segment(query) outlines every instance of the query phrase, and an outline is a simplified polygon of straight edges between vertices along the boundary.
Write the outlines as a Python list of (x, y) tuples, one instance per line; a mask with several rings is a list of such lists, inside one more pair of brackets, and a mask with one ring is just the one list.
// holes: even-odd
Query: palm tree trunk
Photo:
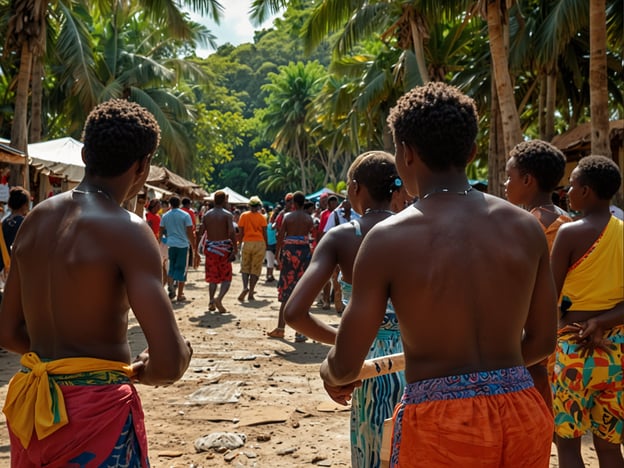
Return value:
[(606, 0), (590, 0), (590, 73), (589, 71), (591, 122), (592, 127), (591, 136), (591, 153), (610, 157), (611, 153), (609, 142), (609, 125), (607, 79), (606, 32)]
[(300, 145), (299, 139), (296, 137), (295, 145), (297, 153), (297, 159), (298, 157), (301, 173), (301, 190), (305, 193), (307, 193), (307, 181), (306, 174), (304, 157)]
[(538, 79), (539, 81), (538, 109), (538, 123), (539, 137), (541, 140), (545, 140), (546, 128), (546, 106), (547, 82), (545, 72), (540, 70)]
[(29, 190), (29, 172), (27, 147), (28, 141), (28, 98), (31, 74), (32, 56), (28, 43), (24, 42), (21, 47), (20, 65), (18, 75), (14, 115), (13, 123), (11, 133), (11, 146), (19, 150), (24, 152), (25, 156), (23, 171), (23, 179), (22, 184), (25, 189)]
[(428, 70), (425, 59), (424, 44), (424, 40), (418, 25), (414, 19), (411, 17), (409, 22), (415, 56), (419, 72), (422, 81), (421, 85), (430, 81)]
[(30, 84), (31, 72), (32, 54), (25, 42), (21, 48), (20, 66), (18, 76), (13, 123), (11, 133), (11, 146), (21, 151), (26, 151), (28, 132), (28, 99)]
[(500, 108), (496, 86), (492, 79), (491, 90), (490, 129), (490, 134), (488, 152), (488, 193), (502, 198), (504, 195), (503, 183), (505, 179), (505, 174), (506, 154), (504, 145), (503, 130)]
[(554, 65), (552, 69), (548, 71), (546, 78), (546, 104), (545, 127), (544, 141), (551, 141), (555, 133), (555, 116), (556, 106), (557, 84), (557, 73)]
[(494, 76), (499, 103), (504, 140), (504, 150), (507, 155), (514, 146), (522, 140), (522, 132), (515, 102), (511, 78), (509, 73), (508, 58), (505, 35), (506, 31), (504, 26), (508, 22), (501, 12), (501, 6), (506, 0), (488, 0), (487, 9), (487, 15), (488, 31)]
[(43, 70), (41, 57), (33, 55), (32, 76), (31, 118), (30, 133), (29, 141), (34, 143), (41, 141), (42, 131), (42, 88)]

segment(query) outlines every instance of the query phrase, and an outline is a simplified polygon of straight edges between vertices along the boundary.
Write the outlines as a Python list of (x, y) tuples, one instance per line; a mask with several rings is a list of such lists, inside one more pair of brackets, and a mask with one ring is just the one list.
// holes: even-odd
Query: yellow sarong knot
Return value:
[(32, 371), (35, 377), (39, 378), (40, 377), (47, 373), (47, 364), (43, 363), (38, 363), (33, 366)]

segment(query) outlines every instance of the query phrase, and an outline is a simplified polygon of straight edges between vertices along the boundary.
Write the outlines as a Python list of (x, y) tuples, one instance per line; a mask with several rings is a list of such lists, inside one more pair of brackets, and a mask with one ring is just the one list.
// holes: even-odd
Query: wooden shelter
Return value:
[[(579, 159), (590, 154), (591, 154), (591, 122), (587, 122), (553, 138), (551, 143), (562, 151), (566, 157), (568, 162), (566, 169), (565, 178), (566, 181)], [(612, 158), (618, 165), (623, 175), (624, 173), (624, 120), (615, 120), (610, 122), (609, 138)], [(617, 197), (620, 204), (624, 202), (624, 184), (622, 184)]]
[(193, 200), (202, 200), (209, 194), (201, 186), (174, 173), (166, 168), (152, 165), (150, 167), (150, 171), (146, 183), (153, 186), (163, 188), (178, 195), (187, 197)]

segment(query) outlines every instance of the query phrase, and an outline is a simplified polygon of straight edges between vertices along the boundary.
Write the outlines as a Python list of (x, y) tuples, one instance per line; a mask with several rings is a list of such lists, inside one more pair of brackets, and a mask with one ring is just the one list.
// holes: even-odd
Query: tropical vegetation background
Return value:
[[(591, 119), (593, 153), (609, 154), (608, 121), (624, 118), (624, 8), (621, 0), (367, 0), (249, 0), (250, 16), (259, 24), (276, 12), (282, 13), (270, 29), (257, 30), (252, 43), (216, 45), (216, 38), (202, 25), (192, 22), (183, 8), (220, 20), (223, 8), (217, 0), (13, 0), (0, 0), (0, 36), (5, 38), (0, 59), (0, 137), (10, 138), (12, 147), (24, 150), (27, 143), (68, 136), (79, 139), (84, 119), (93, 106), (112, 97), (124, 97), (141, 103), (155, 114), (164, 135), (155, 161), (211, 190), (226, 186), (248, 195), (259, 193), (265, 199), (277, 201), (284, 192), (300, 188), (309, 193), (326, 185), (337, 190), (351, 161), (363, 150), (384, 148), (392, 152), (392, 144), (385, 122), (388, 111), (407, 89), (430, 80), (442, 80), (457, 86), (476, 100), (481, 118), (478, 159), (468, 168), (470, 178), (489, 178), (489, 192), (500, 194), (506, 153), (523, 138), (550, 138)], [(216, 51), (206, 59), (197, 56), (196, 49), (211, 46)]]

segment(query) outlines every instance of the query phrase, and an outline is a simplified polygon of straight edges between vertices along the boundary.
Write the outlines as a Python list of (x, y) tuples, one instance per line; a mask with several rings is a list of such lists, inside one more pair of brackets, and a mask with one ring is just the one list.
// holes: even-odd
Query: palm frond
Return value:
[(73, 89), (73, 94), (77, 96), (83, 108), (89, 110), (99, 102), (98, 97), (101, 93), (103, 87), (96, 77), (94, 68), (95, 62), (89, 29), (90, 17), (87, 11), (79, 3), (72, 9), (60, 1), (59, 7), (62, 14), (61, 27), (56, 45), (56, 52), (59, 62), (64, 64), (64, 71), (60, 81)]
[(253, 0), (249, 12), (249, 17), (251, 21), (255, 26), (259, 26), (270, 18), (271, 16), (287, 6), (290, 0)]

